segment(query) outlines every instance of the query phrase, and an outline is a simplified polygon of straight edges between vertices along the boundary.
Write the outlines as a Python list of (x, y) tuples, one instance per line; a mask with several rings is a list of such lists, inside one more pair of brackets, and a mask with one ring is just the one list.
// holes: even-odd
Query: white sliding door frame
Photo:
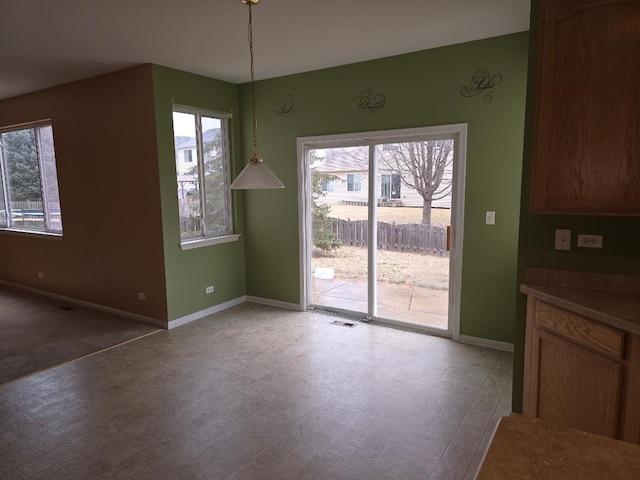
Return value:
[[(462, 261), (464, 213), (464, 197), (467, 132), (467, 124), (453, 124), (440, 126), (344, 134), (302, 137), (297, 137), (298, 173), (300, 278), (300, 310), (308, 310), (311, 291), (311, 256), (310, 252), (311, 218), (310, 202), (311, 188), (311, 169), (308, 156), (309, 150), (357, 146), (368, 146), (370, 153), (370, 172), (376, 172), (377, 157), (375, 146), (380, 144), (436, 140), (454, 138), (453, 182), (451, 218), (451, 242), (449, 294), (449, 316), (447, 336), (452, 336), (454, 340), (459, 340), (460, 332), (460, 311), (462, 276)], [(368, 317), (376, 317), (375, 301), (376, 277), (374, 250), (370, 248), (368, 258), (369, 278)], [(376, 228), (374, 224), (376, 205), (375, 200), (369, 212), (369, 237), (375, 243)], [(376, 198), (376, 181), (369, 181), (369, 198)]]

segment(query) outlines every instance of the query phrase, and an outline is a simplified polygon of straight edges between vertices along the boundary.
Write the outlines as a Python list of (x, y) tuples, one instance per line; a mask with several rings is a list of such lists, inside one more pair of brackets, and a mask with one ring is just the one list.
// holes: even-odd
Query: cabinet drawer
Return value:
[(580, 345), (605, 355), (619, 360), (623, 359), (624, 334), (619, 331), (609, 328), (574, 314), (539, 301), (536, 301), (536, 326), (553, 332)]

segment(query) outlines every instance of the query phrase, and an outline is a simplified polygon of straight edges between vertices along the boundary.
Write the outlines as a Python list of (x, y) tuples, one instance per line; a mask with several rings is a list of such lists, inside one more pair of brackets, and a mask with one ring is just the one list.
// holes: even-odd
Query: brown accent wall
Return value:
[[(53, 126), (64, 233), (62, 241), (51, 240), (37, 235), (20, 236), (0, 231), (0, 280), (5, 281), (167, 322), (167, 312), (157, 146), (156, 138), (152, 71), (150, 65), (145, 65), (64, 85), (0, 102), (0, 127), (50, 118)], [(138, 300), (137, 292), (146, 293), (146, 301)], [(38, 279), (38, 272), (44, 272), (44, 279)]]

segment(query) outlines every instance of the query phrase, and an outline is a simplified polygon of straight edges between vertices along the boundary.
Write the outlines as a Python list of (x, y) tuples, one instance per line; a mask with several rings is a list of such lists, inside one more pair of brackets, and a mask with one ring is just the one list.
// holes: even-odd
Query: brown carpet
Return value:
[(77, 306), (9, 287), (0, 286), (0, 385), (20, 378), (97, 352), (161, 330), (159, 327), (108, 313)]

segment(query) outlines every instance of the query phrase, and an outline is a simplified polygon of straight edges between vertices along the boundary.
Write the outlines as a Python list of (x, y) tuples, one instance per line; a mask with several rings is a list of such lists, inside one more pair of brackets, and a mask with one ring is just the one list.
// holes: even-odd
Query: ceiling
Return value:
[[(249, 80), (247, 28), (248, 8), (235, 0), (0, 0), (0, 99), (22, 94), (143, 63), (153, 63), (236, 83)], [(263, 0), (253, 9), (256, 79), (264, 79), (528, 30), (531, 0)]]

